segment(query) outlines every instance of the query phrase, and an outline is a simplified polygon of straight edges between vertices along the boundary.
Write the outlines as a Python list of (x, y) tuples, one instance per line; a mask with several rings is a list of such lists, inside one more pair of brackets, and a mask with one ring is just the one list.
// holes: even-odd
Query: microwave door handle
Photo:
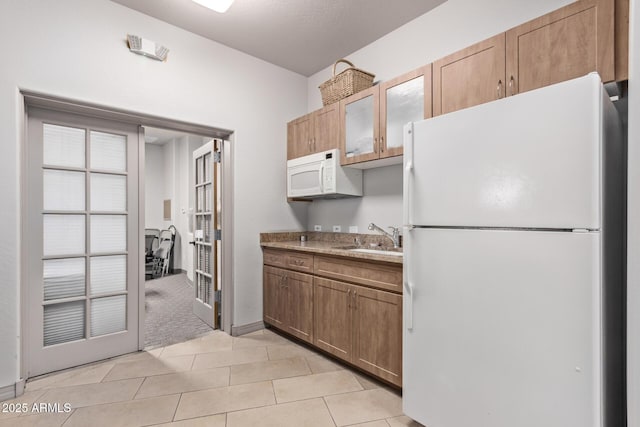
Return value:
[(319, 172), (319, 179), (320, 189), (320, 193), (324, 193), (324, 184), (323, 186), (324, 178), (324, 172), (325, 164), (323, 160), (320, 165)]

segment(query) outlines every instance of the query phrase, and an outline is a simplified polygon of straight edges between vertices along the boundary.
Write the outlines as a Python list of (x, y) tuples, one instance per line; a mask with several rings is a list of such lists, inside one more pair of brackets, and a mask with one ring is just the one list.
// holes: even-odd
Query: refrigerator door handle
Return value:
[(405, 327), (408, 331), (413, 329), (413, 287), (408, 280), (403, 280), (405, 290), (404, 292), (407, 302), (405, 305), (406, 312), (405, 315)]
[(403, 143), (404, 147), (404, 156), (403, 187), (403, 225), (408, 226), (410, 223), (410, 217), (409, 213), (410, 207), (410, 186), (411, 176), (413, 169), (413, 123), (411, 122), (404, 126), (404, 139)]

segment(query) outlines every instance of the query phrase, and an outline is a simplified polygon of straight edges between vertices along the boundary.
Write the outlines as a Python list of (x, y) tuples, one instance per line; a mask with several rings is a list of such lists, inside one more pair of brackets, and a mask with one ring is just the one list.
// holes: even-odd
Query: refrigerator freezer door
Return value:
[(573, 229), (577, 228), (600, 229), (600, 151), (603, 90), (597, 73), (588, 76), (415, 123), (412, 140), (407, 126), (405, 144), (405, 167), (413, 166), (405, 184), (409, 188), (410, 210), (405, 217), (406, 224), (440, 226), (514, 227)]
[(403, 408), (406, 415), (427, 426), (442, 427), (535, 427), (600, 426), (600, 353), (601, 349), (599, 233), (483, 230), (456, 230), (415, 228), (405, 234), (406, 279), (412, 286), (411, 298), (405, 291), (405, 318), (412, 311), (413, 320), (412, 329), (404, 328), (403, 361)]

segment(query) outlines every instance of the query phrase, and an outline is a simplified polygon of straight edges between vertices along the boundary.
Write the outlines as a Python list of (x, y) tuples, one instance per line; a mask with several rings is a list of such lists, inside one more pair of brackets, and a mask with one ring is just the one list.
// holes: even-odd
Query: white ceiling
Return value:
[[(337, 60), (367, 45), (388, 33), (434, 8), (446, 0), (236, 0), (224, 15), (213, 11), (188, 0), (111, 0), (118, 3), (189, 31), (303, 75), (309, 76), (331, 65)], [(167, 41), (154, 40), (170, 49)], [(131, 32), (135, 34), (136, 29), (132, 27)]]

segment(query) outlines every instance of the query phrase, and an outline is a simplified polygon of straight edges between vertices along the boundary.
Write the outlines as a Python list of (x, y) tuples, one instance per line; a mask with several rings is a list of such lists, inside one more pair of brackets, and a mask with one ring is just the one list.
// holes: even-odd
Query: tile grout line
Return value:
[(335, 426), (337, 426), (337, 423), (334, 418), (333, 414), (332, 414), (327, 402), (326, 401), (325, 397), (323, 395), (322, 399), (323, 403), (324, 403), (327, 410), (329, 414), (334, 425)]
[(140, 384), (136, 390), (132, 399), (130, 399), (131, 401), (136, 400), (136, 397), (140, 391), (143, 385), (148, 377), (144, 377)]
[(180, 393), (180, 394), (176, 407), (174, 411), (174, 413), (172, 417), (171, 422), (174, 422), (175, 420), (175, 419), (179, 405), (180, 405), (182, 397), (184, 393)]
[(61, 427), (62, 427), (68, 422), (72, 415), (76, 412), (77, 408), (74, 408), (69, 414), (69, 415), (63, 422), (60, 426)]
[(280, 402), (278, 400), (278, 398), (275, 392), (275, 385), (274, 383), (275, 379), (271, 379), (273, 380), (270, 380), (271, 385), (274, 398), (275, 404), (276, 405), (280, 404)]

